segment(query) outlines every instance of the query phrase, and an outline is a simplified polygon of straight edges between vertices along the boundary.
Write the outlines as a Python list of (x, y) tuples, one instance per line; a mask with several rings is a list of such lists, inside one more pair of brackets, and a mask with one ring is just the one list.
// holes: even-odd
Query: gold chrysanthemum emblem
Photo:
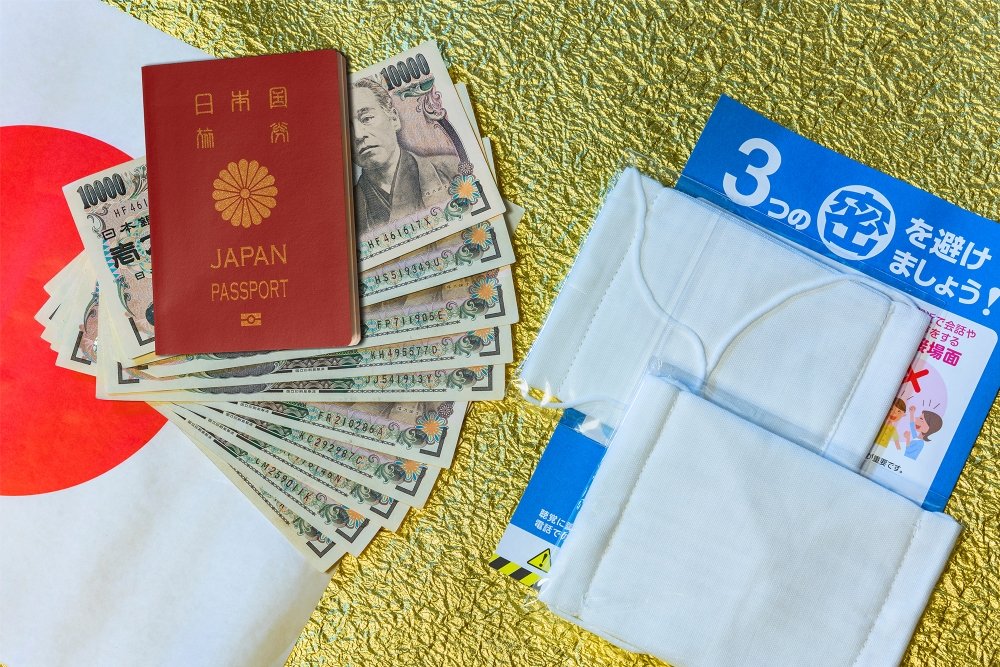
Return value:
[(230, 162), (227, 167), (219, 172), (219, 177), (213, 181), (214, 188), (213, 195), (216, 210), (220, 211), (223, 218), (234, 226), (247, 228), (261, 223), (263, 219), (269, 217), (276, 204), (277, 189), (274, 176), (268, 173), (268, 169), (257, 162), (241, 159), (238, 163)]
[(486, 242), (488, 238), (488, 233), (484, 226), (478, 226), (470, 231), (470, 240), (473, 244), (480, 245)]

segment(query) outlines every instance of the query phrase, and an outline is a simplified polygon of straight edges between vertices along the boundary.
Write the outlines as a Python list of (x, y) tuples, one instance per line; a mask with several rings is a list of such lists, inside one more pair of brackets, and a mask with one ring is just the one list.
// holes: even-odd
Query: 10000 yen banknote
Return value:
[(60, 329), (53, 346), (57, 354), (56, 365), (68, 369), (94, 376), (98, 375), (97, 352), (99, 288), (92, 278), (83, 280), (77, 285), (76, 292), (64, 303), (65, 317), (59, 324)]
[(43, 287), (49, 297), (33, 318), (43, 326), (42, 339), (50, 343), (50, 347), (57, 352), (58, 346), (56, 342), (65, 323), (69, 318), (68, 309), (64, 307), (79, 290), (81, 281), (94, 283), (96, 279), (88, 264), (85, 252), (81, 252), (50, 279)]
[(80, 253), (64, 267), (43, 286), (48, 298), (33, 318), (44, 327), (42, 338), (51, 343), (54, 339), (58, 322), (55, 316), (60, 305), (67, 300), (69, 293), (75, 290), (78, 284), (78, 271), (87, 265), (85, 253)]
[(43, 286), (44, 291), (51, 296), (53, 296), (70, 284), (75, 283), (79, 271), (88, 263), (86, 251), (82, 251), (71, 260), (51, 278)]
[[(160, 377), (161, 382), (156, 384), (158, 390), (187, 389), (308, 380), (322, 380), (385, 373), (407, 373), (479, 365), (495, 365), (509, 363), (513, 357), (510, 324), (449, 336), (442, 336), (369, 348), (351, 349), (320, 356), (263, 363), (247, 366), (168, 377)], [(143, 372), (142, 366), (129, 370)]]
[(117, 344), (109, 321), (110, 317), (109, 309), (101, 306), (106, 299), (100, 299), (99, 288), (95, 293), (93, 308), (97, 315), (97, 325), (96, 329), (97, 339), (93, 347), (93, 352), (96, 356), (96, 397), (105, 400), (123, 400), (109, 393), (109, 389), (119, 386), (129, 385), (138, 388), (140, 383), (146, 380), (123, 365), (111, 351)]
[(50, 297), (39, 311), (35, 314), (35, 320), (42, 324), (43, 330), (40, 336), (44, 341), (50, 343), (50, 348), (55, 349), (55, 342), (59, 321), (63, 318), (59, 317), (60, 309), (63, 305), (57, 297)]
[[(476, 135), (480, 138), (480, 143), (494, 179), (497, 180), (497, 172), (491, 138), (483, 136), (476, 117), (469, 93), (467, 84), (457, 82), (455, 86), (463, 107)], [(525, 209), (504, 199), (505, 212), (502, 217), (506, 221), (509, 231), (513, 233), (525, 213)]]
[(296, 381), (159, 391), (157, 385), (162, 380), (140, 376), (132, 371), (100, 362), (98, 366), (99, 397), (110, 400), (123, 400), (173, 402), (202, 402), (223, 398), (233, 400), (258, 401), (306, 401), (310, 400), (388, 402), (423, 400), (433, 398), (439, 400), (489, 400), (503, 398), (505, 391), (505, 366), (476, 366), (409, 373), (361, 376), (323, 380)]
[(422, 507), (441, 469), (437, 467), (395, 455), (366, 448), (223, 410), (218, 405), (190, 404), (176, 404), (210, 417), (213, 421), (227, 426), (254, 439), (289, 452), (324, 469), (337, 473), (365, 487), (412, 507)]
[(435, 42), (426, 42), (350, 76), (354, 165), (359, 171), (354, 197), (361, 269), (369, 269), (481, 221), (500, 215), (505, 209), (477, 139)]
[(108, 320), (126, 361), (154, 352), (153, 304), (148, 205), (148, 184), (145, 158), (140, 158), (96, 173), (65, 186), (63, 191), (82, 240), (89, 264), (94, 270), (110, 316)]
[(40, 337), (45, 341), (50, 343), (50, 347), (54, 350), (56, 349), (55, 341), (65, 314), (64, 303), (67, 297), (61, 293), (55, 296), (50, 296), (34, 316), (34, 320), (43, 326), (43, 330)]
[(298, 516), (330, 538), (343, 543), (347, 553), (357, 556), (371, 540), (380, 528), (360, 514), (335, 501), (325, 494), (294, 478), (247, 449), (228, 441), (200, 424), (190, 414), (177, 409), (172, 413), (183, 419), (212, 443), (216, 455), (245, 474), (253, 486), (274, 492), (275, 496)]
[[(508, 228), (509, 233), (513, 234), (526, 212), (524, 208), (511, 202), (505, 200), (506, 211), (503, 216)], [(483, 146), (494, 174), (496, 175), (492, 144), (491, 140), (487, 137), (483, 137)]]
[(330, 570), (347, 552), (343, 541), (332, 539), (300, 517), (277, 498), (278, 490), (264, 482), (258, 487), (251, 482), (252, 473), (246, 472), (225, 460), (217, 453), (218, 449), (210, 434), (198, 428), (165, 406), (157, 408), (168, 419), (179, 427), (198, 448), (279, 531), (292, 546), (303, 555), (312, 566), (323, 573)]
[(206, 403), (227, 412), (254, 418), (370, 449), (385, 452), (419, 462), (446, 468), (451, 463), (468, 403), (461, 402), (432, 401), (411, 403), (353, 403), (260, 402)]
[(482, 272), (497, 267), (510, 265), (515, 261), (508, 228), (501, 216), (492, 221), (479, 222), (462, 231), (429, 244), (360, 274), (360, 295), (362, 304), (373, 304)]
[[(362, 306), (363, 344), (350, 350), (388, 345), (431, 337), (449, 335), (514, 323), (519, 319), (510, 267), (503, 267), (369, 306)], [(150, 364), (142, 373), (154, 377), (173, 376), (332, 353), (342, 350), (317, 349), (275, 351), (250, 354), (208, 354), (187, 356), (175, 361)]]
[(186, 410), (190, 419), (220, 439), (251, 452), (255, 456), (271, 464), (294, 479), (299, 480), (318, 491), (327, 495), (328, 499), (362, 515), (370, 521), (391, 531), (397, 529), (408, 510), (408, 506), (327, 469), (297, 456), (286, 449), (255, 438), (222, 423), (211, 414), (212, 410), (193, 404), (184, 405), (176, 404), (175, 410)]

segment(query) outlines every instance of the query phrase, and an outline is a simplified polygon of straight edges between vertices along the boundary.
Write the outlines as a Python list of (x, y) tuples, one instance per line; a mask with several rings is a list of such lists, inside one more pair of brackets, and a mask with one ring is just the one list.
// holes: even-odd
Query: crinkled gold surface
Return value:
[[(117, 0), (113, 3), (152, 25), (216, 55), (227, 56), (332, 47), (345, 51), (356, 69), (431, 37), (440, 42), (454, 79), (468, 82), (483, 130), (495, 140), (501, 190), (529, 211), (515, 235), (522, 323), (515, 327), (516, 363), (524, 357), (580, 245), (612, 175), (631, 164), (666, 183), (674, 183), (718, 95), (726, 92), (803, 135), (995, 220), (1000, 213), (1000, 4), (954, 0), (819, 3), (815, 1), (733, 2), (490, 2), (405, 0), (374, 2), (132, 2)], [(343, 563), (291, 654), (288, 665), (631, 665), (660, 663), (621, 651), (547, 612), (519, 584), (495, 574), (486, 565), (556, 421), (556, 414), (528, 407), (511, 393), (504, 402), (476, 404), (469, 414), (453, 469), (441, 478), (426, 508), (407, 519), (398, 535), (381, 535), (360, 558)], [(947, 510), (966, 527), (904, 660), (907, 666), (1000, 665), (1000, 407), (995, 405)]]

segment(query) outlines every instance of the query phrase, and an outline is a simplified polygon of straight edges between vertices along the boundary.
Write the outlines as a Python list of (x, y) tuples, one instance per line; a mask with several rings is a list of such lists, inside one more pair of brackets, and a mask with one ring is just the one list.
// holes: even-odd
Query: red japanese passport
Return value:
[(147, 66), (142, 71), (149, 191), (156, 354), (167, 355), (345, 347), (360, 340), (356, 244), (354, 236), (346, 63), (341, 53), (325, 50), (319, 51)]

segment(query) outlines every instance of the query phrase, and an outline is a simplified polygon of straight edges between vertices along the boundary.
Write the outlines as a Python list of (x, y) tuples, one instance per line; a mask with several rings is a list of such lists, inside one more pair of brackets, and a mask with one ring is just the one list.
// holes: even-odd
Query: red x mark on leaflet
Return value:
[(929, 374), (929, 370), (925, 369), (918, 371), (913, 371), (912, 366), (908, 368), (908, 372), (904, 380), (904, 384), (908, 382), (912, 385), (915, 392), (919, 393), (921, 390), (919, 382), (919, 379)]

